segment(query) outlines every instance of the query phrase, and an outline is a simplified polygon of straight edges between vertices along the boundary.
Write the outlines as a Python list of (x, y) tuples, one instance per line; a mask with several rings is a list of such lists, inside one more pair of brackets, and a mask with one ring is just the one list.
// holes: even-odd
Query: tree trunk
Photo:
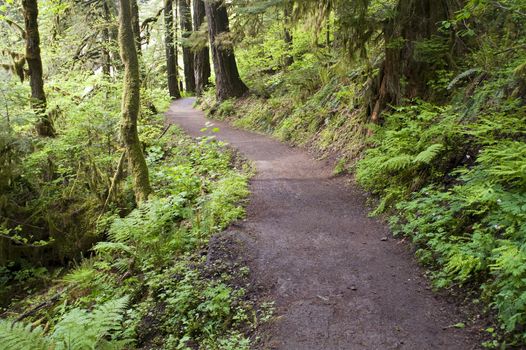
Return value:
[(196, 88), (196, 85), (194, 73), (194, 56), (192, 52), (190, 47), (187, 45), (186, 40), (191, 35), (192, 31), (192, 21), (191, 10), (189, 2), (191, 0), (178, 0), (179, 6), (179, 14), (181, 31), (182, 43), (183, 59), (184, 71), (185, 79), (186, 91), (191, 92), (195, 92)]
[(330, 38), (331, 36), (331, 22), (330, 24), (331, 16), (331, 10), (332, 12), (331, 2), (328, 2), (327, 8), (326, 23), (326, 47), (329, 48), (330, 48), (331, 42)]
[(165, 0), (164, 9), (165, 31), (165, 47), (166, 55), (167, 71), (168, 87), (169, 93), (172, 99), (177, 99), (181, 98), (181, 96), (177, 79), (177, 65), (175, 48), (174, 39), (174, 29), (173, 6), (173, 0)]
[(131, 4), (131, 5), (132, 27), (136, 45), (138, 56), (142, 55), (142, 44), (140, 28), (139, 8), (138, 5), (137, 0), (130, 0)]
[[(209, 80), (211, 73), (209, 50), (208, 46), (200, 49), (194, 53), (194, 72), (197, 96), (200, 96), (209, 84)], [(205, 5), (203, 0), (193, 0), (193, 8), (194, 14), (193, 21), (194, 31), (199, 31), (205, 20)]]
[(22, 4), (24, 12), (25, 29), (26, 37), (26, 50), (25, 54), (29, 69), (31, 92), (31, 105), (37, 116), (38, 120), (36, 124), (36, 130), (39, 136), (46, 137), (55, 137), (55, 130), (51, 118), (46, 112), (47, 104), (44, 90), (43, 73), (43, 69), (40, 50), (40, 41), (38, 25), (38, 7), (37, 0), (23, 0)]
[[(390, 104), (399, 104), (402, 98), (426, 98), (429, 93), (429, 87), (428, 82), (437, 67), (414, 56), (417, 42), (439, 36), (438, 25), (441, 21), (451, 18), (456, 9), (455, 1), (449, 0), (399, 0), (396, 15), (384, 25), (384, 34), (386, 43), (385, 47), (385, 60), (380, 73), (379, 87), (377, 93), (378, 97), (372, 112), (371, 119), (374, 123), (379, 120), (379, 114)], [(400, 85), (402, 80), (405, 80), (404, 86)]]
[(207, 0), (205, 3), (205, 9), (208, 25), (209, 35), (212, 51), (212, 56), (214, 64), (214, 69), (216, 77), (216, 93), (218, 101), (223, 101), (230, 98), (242, 96), (249, 90), (240, 78), (233, 49), (233, 47), (228, 47), (217, 39), (221, 34), (229, 32), (229, 23), (227, 11), (223, 0)]
[(293, 4), (292, 2), (286, 2), (284, 9), (284, 38), (286, 53), (285, 51), (284, 63), (286, 67), (292, 65), (294, 61), (291, 51), (293, 46), (293, 37), (291, 31), (292, 16)]
[[(175, 3), (174, 10), (174, 17), (175, 15), (173, 22), (174, 34), (174, 38), (173, 43), (174, 41), (175, 55), (175, 63), (177, 78), (178, 76), (179, 77), (179, 52), (178, 45), (179, 41), (178, 30), (178, 17), (179, 19), (178, 8), (177, 3)], [(180, 87), (179, 90), (183, 92), (183, 83), (178, 79), (179, 83), (180, 83)], [(176, 1), (178, 0), (172, 0), (172, 2)]]
[(124, 75), (124, 86), (122, 102), (121, 131), (121, 135), (127, 154), (132, 177), (136, 200), (138, 204), (146, 201), (151, 191), (148, 170), (138, 135), (137, 128), (137, 122), (140, 106), (140, 84), (139, 65), (132, 25), (132, 20), (130, 0), (120, 0), (120, 12), (119, 41), (121, 56), (125, 68)]
[(104, 27), (102, 31), (102, 69), (104, 76), (109, 77), (111, 76), (111, 58), (109, 48), (111, 42), (110, 35), (110, 29), (109, 29), (111, 17), (110, 9), (106, 0), (103, 4), (103, 9)]

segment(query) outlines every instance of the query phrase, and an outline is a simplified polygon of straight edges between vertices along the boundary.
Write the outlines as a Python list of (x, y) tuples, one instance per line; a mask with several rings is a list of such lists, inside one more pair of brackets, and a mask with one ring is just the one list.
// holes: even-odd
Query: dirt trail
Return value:
[[(256, 165), (257, 173), (251, 184), (252, 193), (247, 220), (235, 228), (242, 234), (250, 235), (253, 240), (254, 257), (251, 266), (259, 281), (265, 285), (276, 302), (279, 319), (268, 331), (264, 348), (284, 350), (425, 349), (456, 349), (463, 350), (478, 348), (476, 339), (470, 337), (470, 331), (456, 329), (449, 326), (462, 321), (458, 308), (431, 292), (407, 246), (392, 239), (382, 240), (390, 234), (385, 226), (367, 217), (364, 195), (342, 178), (332, 178), (332, 168), (325, 163), (314, 160), (304, 151), (291, 148), (267, 137), (235, 129), (224, 123), (213, 122), (220, 130), (217, 137), (238, 149)], [(191, 135), (199, 136), (206, 122), (203, 113), (192, 108), (193, 99), (184, 99), (174, 103), (167, 115), (169, 121), (178, 124)]]

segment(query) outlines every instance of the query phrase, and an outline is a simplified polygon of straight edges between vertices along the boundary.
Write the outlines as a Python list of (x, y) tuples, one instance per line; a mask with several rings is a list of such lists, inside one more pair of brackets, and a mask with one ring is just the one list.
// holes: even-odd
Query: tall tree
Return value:
[(286, 50), (284, 61), (285, 66), (289, 66), (293, 64), (294, 60), (291, 52), (293, 44), (293, 38), (291, 30), (292, 22), (291, 24), (292, 20), (293, 2), (288, 0), (284, 4), (284, 39)]
[(38, 24), (38, 7), (37, 0), (23, 0), (22, 4), (24, 12), (25, 32), (26, 46), (25, 55), (29, 70), (31, 91), (32, 107), (38, 118), (36, 125), (36, 129), (39, 136), (46, 137), (55, 137), (55, 131), (51, 117), (46, 112), (47, 105), (43, 79), (43, 68), (40, 50), (40, 40)]
[(179, 6), (179, 13), (180, 25), (182, 33), (182, 44), (184, 72), (185, 78), (186, 91), (191, 92), (195, 92), (196, 88), (196, 85), (194, 73), (194, 56), (189, 45), (185, 42), (190, 36), (193, 30), (192, 25), (192, 18), (191, 13), (190, 0), (178, 0)]
[(139, 7), (137, 1), (138, 0), (130, 0), (132, 21), (132, 28), (135, 40), (138, 55), (142, 55), (142, 44), (140, 26)]
[(125, 68), (124, 75), (124, 86), (122, 102), (121, 131), (121, 136), (127, 153), (137, 203), (141, 203), (147, 200), (148, 196), (151, 192), (148, 170), (137, 131), (137, 122), (140, 106), (140, 79), (138, 58), (132, 26), (132, 20), (130, 0), (120, 0), (120, 11), (119, 42), (122, 60)]
[[(197, 96), (201, 95), (208, 84), (211, 73), (210, 59), (209, 52), (209, 46), (206, 46), (198, 49), (194, 53), (194, 71), (196, 90)], [(203, 0), (193, 0), (193, 21), (194, 31), (198, 32), (205, 22), (205, 5)]]
[(212, 51), (212, 56), (214, 64), (214, 69), (216, 77), (216, 92), (217, 98), (220, 102), (233, 97), (239, 97), (245, 94), (248, 90), (247, 86), (244, 84), (239, 75), (235, 55), (232, 46), (222, 41), (220, 38), (229, 32), (229, 22), (227, 10), (223, 0), (207, 0), (205, 3), (205, 9), (208, 25), (209, 35)]
[(451, 38), (443, 36), (439, 31), (439, 23), (452, 17), (459, 8), (459, 2), (452, 0), (399, 0), (396, 9), (395, 15), (384, 23), (385, 51), (385, 59), (380, 72), (380, 78), (377, 95), (377, 99), (371, 114), (372, 121), (377, 122), (380, 114), (389, 104), (398, 105), (402, 98), (426, 98), (429, 91), (429, 80), (436, 68), (433, 63), (416, 58), (416, 43), (432, 39), (452, 45)]
[(177, 99), (181, 97), (178, 82), (177, 66), (177, 62), (174, 39), (174, 28), (173, 5), (173, 0), (165, 0), (164, 7), (165, 35), (165, 44), (166, 58), (167, 70), (168, 88), (171, 99)]
[(104, 27), (102, 31), (102, 66), (103, 74), (108, 77), (111, 75), (111, 57), (109, 48), (111, 41), (110, 35), (110, 31), (109, 27), (111, 23), (111, 15), (110, 8), (107, 1), (103, 1), (103, 11)]

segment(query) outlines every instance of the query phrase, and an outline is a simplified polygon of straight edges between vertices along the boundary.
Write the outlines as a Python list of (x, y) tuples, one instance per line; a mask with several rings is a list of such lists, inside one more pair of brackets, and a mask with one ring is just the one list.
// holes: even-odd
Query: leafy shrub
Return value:
[(371, 139), (373, 148), (367, 150), (357, 168), (357, 181), (382, 198), (376, 213), (392, 207), (394, 202), (398, 212), (390, 219), (394, 232), (411, 237), (417, 249), (417, 257), (432, 269), (432, 276), (436, 287), (468, 286), (478, 289), (483, 300), (497, 311), (503, 330), (510, 334), (519, 331), (520, 342), (526, 341), (525, 336), (520, 334), (520, 325), (526, 323), (526, 271), (523, 267), (526, 225), (526, 144), (524, 140), (524, 112), (521, 108), (462, 121), (449, 107), (437, 107), (421, 103), (412, 106), (399, 108), (387, 117), (385, 125), (377, 128)]
[[(4, 161), (10, 164), (1, 169), (0, 228), (12, 233), (19, 228), (17, 234), (25, 239), (26, 247), (20, 247), (15, 241), (0, 237), (0, 247), (9, 252), (1, 257), (19, 264), (23, 261), (46, 265), (53, 265), (76, 259), (100, 239), (97, 223), (103, 210), (112, 209), (124, 212), (129, 211), (133, 204), (130, 187), (123, 181), (113, 192), (109, 208), (103, 208), (121, 151), (117, 134), (121, 95), (121, 84), (107, 80), (98, 75), (77, 72), (50, 83), (49, 113), (55, 113), (56, 127), (60, 137), (49, 139), (38, 139), (26, 127), (35, 117), (29, 106), (29, 101), (25, 101), (27, 107), (13, 106), (11, 124), (0, 132), (0, 148), (4, 142), (10, 151)], [(141, 139), (147, 148), (152, 146), (162, 127), (162, 116), (145, 106), (142, 113)], [(156, 104), (161, 109), (168, 100), (165, 93), (149, 91), (143, 95), (142, 105)], [(1, 95), (1, 102), (11, 104), (23, 90), (13, 89), (8, 96)], [(31, 248), (32, 243), (43, 241), (51, 242), (44, 248)]]
[(370, 140), (373, 147), (365, 151), (363, 159), (357, 165), (356, 180), (363, 186), (372, 192), (381, 196), (382, 200), (376, 212), (383, 212), (389, 204), (406, 197), (412, 192), (421, 188), (424, 184), (444, 178), (450, 169), (457, 165), (459, 154), (467, 147), (461, 143), (462, 137), (460, 133), (460, 118), (449, 109), (421, 103), (411, 106), (398, 108), (395, 112), (386, 117), (385, 125), (374, 128), (374, 134)]
[(217, 111), (215, 115), (218, 119), (225, 119), (233, 115), (235, 111), (235, 102), (233, 99), (229, 99), (224, 101), (218, 106)]

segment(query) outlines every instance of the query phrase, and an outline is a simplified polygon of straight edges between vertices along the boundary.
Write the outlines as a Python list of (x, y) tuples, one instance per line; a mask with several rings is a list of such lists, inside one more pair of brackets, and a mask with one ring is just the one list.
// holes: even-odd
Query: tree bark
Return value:
[(125, 67), (124, 76), (124, 87), (122, 101), (121, 130), (121, 137), (124, 143), (129, 162), (136, 200), (138, 204), (146, 201), (151, 191), (148, 170), (138, 135), (137, 128), (137, 122), (140, 106), (140, 82), (139, 65), (132, 25), (132, 20), (130, 0), (120, 0), (120, 9), (119, 44), (120, 45), (121, 57)]
[[(194, 52), (194, 71), (196, 90), (197, 95), (200, 96), (209, 84), (209, 79), (211, 75), (211, 71), (209, 51), (209, 47), (207, 46)], [(203, 0), (193, 0), (193, 10), (194, 14), (193, 21), (194, 31), (199, 31), (201, 27), (205, 22), (205, 5)]]
[(191, 92), (195, 92), (196, 88), (196, 85), (194, 73), (194, 56), (192, 52), (190, 47), (187, 45), (186, 41), (190, 36), (193, 30), (192, 26), (192, 22), (191, 9), (189, 2), (191, 0), (178, 0), (179, 6), (179, 13), (180, 25), (182, 33), (181, 35), (182, 39), (183, 62), (185, 79), (186, 91)]
[(47, 105), (43, 79), (43, 69), (40, 50), (40, 40), (38, 24), (38, 7), (37, 0), (23, 0), (22, 4), (24, 12), (24, 16), (26, 39), (26, 47), (25, 54), (29, 69), (31, 92), (31, 105), (38, 118), (36, 125), (37, 134), (42, 137), (53, 137), (56, 135), (52, 120), (46, 112)]
[(165, 0), (164, 9), (165, 31), (165, 49), (166, 53), (167, 75), (168, 88), (171, 99), (177, 99), (181, 98), (177, 76), (177, 65), (175, 48), (174, 37), (174, 29), (173, 6), (173, 0)]
[[(433, 64), (419, 60), (415, 55), (415, 44), (419, 41), (429, 39), (440, 34), (438, 30), (438, 23), (451, 17), (458, 7), (453, 0), (399, 0), (397, 7), (396, 15), (386, 23), (384, 28), (385, 46), (385, 59), (380, 74), (379, 86), (377, 94), (378, 96), (371, 114), (371, 120), (375, 122), (379, 121), (379, 114), (390, 104), (396, 105), (400, 103), (402, 98), (426, 98), (429, 93), (428, 82), (436, 68)], [(406, 82), (402, 88), (402, 79)]]
[(102, 31), (102, 68), (104, 76), (109, 77), (111, 76), (111, 57), (109, 47), (111, 42), (110, 35), (110, 31), (109, 27), (111, 24), (111, 16), (110, 9), (106, 0), (103, 3), (103, 9), (104, 27)]
[(284, 38), (286, 53), (285, 51), (284, 63), (286, 67), (292, 65), (294, 61), (291, 51), (293, 46), (293, 38), (291, 30), (293, 3), (289, 1), (289, 2), (285, 3), (284, 12)]
[(130, 0), (131, 7), (132, 23), (132, 27), (135, 41), (138, 55), (142, 55), (142, 44), (140, 27), (139, 10), (137, 0)]
[(207, 0), (205, 3), (205, 9), (208, 25), (209, 35), (212, 51), (212, 56), (214, 64), (214, 69), (216, 77), (216, 93), (218, 101), (223, 101), (227, 99), (244, 95), (248, 90), (247, 86), (244, 84), (239, 75), (233, 47), (228, 47), (218, 39), (224, 34), (229, 32), (229, 21), (227, 11), (223, 0)]

